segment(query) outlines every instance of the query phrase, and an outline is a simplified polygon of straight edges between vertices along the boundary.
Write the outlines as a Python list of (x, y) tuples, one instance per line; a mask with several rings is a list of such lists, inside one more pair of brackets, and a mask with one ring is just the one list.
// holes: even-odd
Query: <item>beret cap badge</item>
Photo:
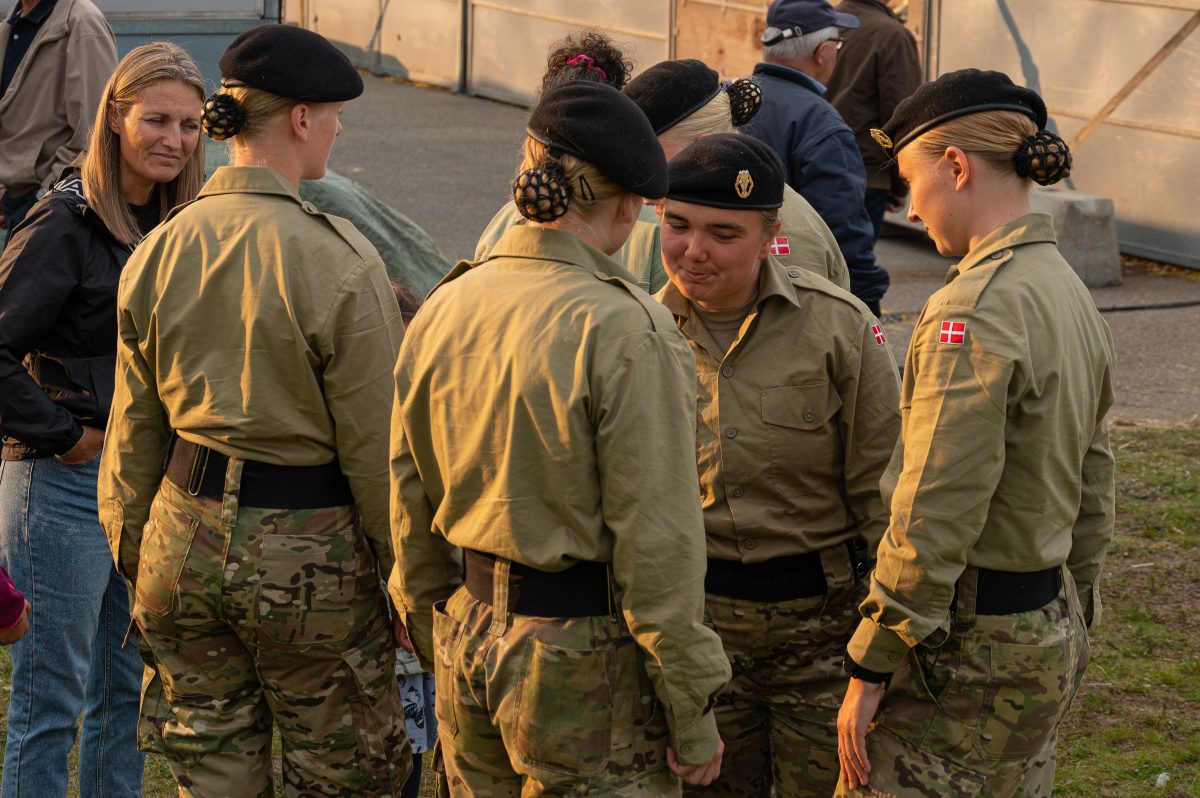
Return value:
[(877, 128), (872, 128), (869, 133), (878, 145), (885, 149), (892, 149), (894, 145), (892, 140), (888, 134), (882, 130)]
[(740, 198), (745, 199), (749, 198), (754, 188), (754, 182), (748, 170), (743, 169), (737, 173), (734, 186), (737, 194)]

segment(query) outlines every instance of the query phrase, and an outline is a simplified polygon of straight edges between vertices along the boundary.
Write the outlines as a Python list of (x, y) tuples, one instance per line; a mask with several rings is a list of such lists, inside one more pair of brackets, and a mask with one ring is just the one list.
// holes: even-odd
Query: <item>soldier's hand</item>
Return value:
[(694, 786), (707, 786), (719, 777), (722, 758), (725, 747), (723, 741), (719, 741), (715, 752), (708, 762), (697, 765), (680, 764), (673, 747), (667, 746), (667, 760), (670, 770), (685, 783)]
[(851, 678), (839, 712), (837, 723), (839, 756), (841, 775), (850, 790), (855, 790), (868, 783), (868, 776), (871, 769), (866, 750), (865, 739), (868, 730), (878, 710), (885, 688), (885, 684), (874, 684), (855, 678)]
[(26, 600), (24, 608), (20, 617), (16, 623), (6, 629), (0, 631), (0, 644), (9, 645), (17, 642), (25, 635), (29, 628), (29, 613), (32, 608), (28, 600)]
[(398, 615), (394, 615), (392, 621), (392, 631), (394, 643), (397, 647), (402, 648), (410, 653), (415, 653), (414, 647), (406, 628)]

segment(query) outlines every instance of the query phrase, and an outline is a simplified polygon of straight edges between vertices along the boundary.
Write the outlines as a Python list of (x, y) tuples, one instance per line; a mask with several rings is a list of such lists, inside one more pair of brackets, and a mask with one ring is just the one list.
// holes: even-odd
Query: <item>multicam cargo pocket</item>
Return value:
[(609, 763), (612, 747), (613, 706), (612, 695), (614, 649), (608, 647), (585, 650), (564, 649), (532, 639), (516, 702), (516, 753), (529, 767), (556, 773), (586, 778), (600, 775)]
[(354, 525), (334, 532), (311, 534), (268, 533), (263, 537), (257, 609), (259, 629), (266, 637), (278, 643), (303, 645), (323, 644), (345, 640), (354, 622), (354, 603), (360, 567), (367, 567), (359, 553), (359, 535)]
[(458, 721), (455, 703), (457, 699), (457, 678), (453, 670), (453, 663), (456, 655), (455, 644), (459, 638), (460, 624), (445, 612), (446, 600), (435, 602), (433, 609), (433, 624), (435, 679), (436, 686), (435, 699), (435, 712), (437, 720), (439, 738), (453, 739), (458, 734)]
[(135, 588), (136, 605), (134, 616), (141, 612), (160, 617), (166, 615), (172, 608), (178, 583), (200, 520), (174, 506), (159, 496), (154, 501), (141, 543)]
[(975, 748), (982, 758), (997, 760), (1019, 760), (1028, 758), (1043, 750), (1070, 701), (1074, 665), (1069, 654), (1068, 642), (1064, 640), (1057, 644), (1044, 646), (994, 642), (990, 646), (991, 675), (976, 733)]

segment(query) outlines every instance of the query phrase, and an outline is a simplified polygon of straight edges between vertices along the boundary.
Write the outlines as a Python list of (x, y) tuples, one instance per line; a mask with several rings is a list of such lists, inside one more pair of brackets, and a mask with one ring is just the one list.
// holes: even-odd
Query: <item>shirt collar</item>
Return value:
[[(797, 307), (800, 306), (794, 287), (786, 275), (782, 266), (768, 257), (763, 263), (759, 272), (758, 298), (755, 309), (761, 309), (766, 301), (772, 297), (778, 297)], [(656, 297), (677, 319), (687, 319), (690, 315), (690, 306), (688, 301), (672, 282), (668, 282)]]
[(21, 5), (18, 0), (14, 8), (9, 21), (13, 25), (22, 20), (37, 25), (43, 23), (53, 10), (57, 0), (42, 0), (27, 17), (21, 17), (20, 13)]
[(824, 96), (827, 88), (814, 78), (799, 70), (779, 64), (769, 63), (758, 63), (753, 70), (755, 75), (765, 75), (780, 78), (797, 84), (809, 89), (819, 96)]
[(572, 233), (554, 229), (525, 224), (517, 224), (506, 231), (493, 248), (487, 259), (504, 257), (559, 262), (580, 267), (602, 279), (618, 278), (636, 285), (637, 279), (610, 257)]
[(217, 169), (200, 191), (198, 197), (233, 193), (272, 194), (290, 197), (298, 203), (301, 201), (296, 189), (271, 167), (244, 167), (224, 166)]
[(951, 268), (951, 278), (968, 270), (990, 259), (994, 255), (1008, 249), (1025, 244), (1044, 243), (1056, 244), (1056, 237), (1051, 216), (1043, 213), (1031, 213), (1015, 220), (1001, 227), (984, 237), (963, 259), (957, 266)]

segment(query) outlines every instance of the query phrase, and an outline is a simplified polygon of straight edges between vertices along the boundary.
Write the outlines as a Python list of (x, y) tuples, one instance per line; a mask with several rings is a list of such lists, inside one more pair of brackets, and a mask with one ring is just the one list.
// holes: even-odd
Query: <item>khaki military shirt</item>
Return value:
[[(843, 255), (830, 229), (806, 200), (789, 187), (785, 186), (784, 203), (779, 212), (781, 228), (771, 247), (770, 259), (787, 269), (799, 268), (823, 277), (846, 291), (850, 291), (849, 274)], [(645, 205), (642, 209), (626, 243), (612, 258), (633, 276), (636, 283), (649, 293), (657, 293), (669, 282), (662, 260), (660, 223), (654, 205)], [(511, 201), (498, 212), (480, 237), (475, 254), (477, 261), (485, 258), (506, 230), (525, 221)]]
[(99, 478), (100, 515), (122, 575), (134, 580), (142, 531), (163, 473), (163, 461), (173, 429), (184, 439), (238, 458), (290, 466), (315, 466), (337, 460), (348, 479), (367, 534), (387, 574), (392, 564), (388, 518), (388, 463), (386, 434), (394, 387), (391, 375), (403, 333), (403, 324), (382, 263), (372, 245), (346, 220), (318, 213), (274, 169), (225, 167), (218, 169), (194, 202), (180, 207), (139, 245), (122, 273), (118, 296), (118, 344), (116, 385)]
[(458, 572), (452, 546), (486, 552), (546, 571), (560, 571), (581, 560), (608, 562), (625, 621), (645, 655), (645, 668), (665, 709), (677, 751), (686, 744), (689, 762), (705, 762), (715, 751), (718, 736), (710, 708), (731, 674), (718, 637), (703, 625), (704, 534), (695, 472), (695, 378), (691, 354), (667, 311), (629, 281), (629, 276), (609, 258), (570, 233), (519, 224), (506, 232), (483, 263), (460, 263), (432, 293), (410, 326), (396, 369), (396, 402), (392, 427), (392, 530), (399, 557), (389, 587), (424, 662), (433, 652), (431, 607), (455, 588)]
[(698, 381), (697, 451), (702, 503), (710, 558), (750, 563), (818, 550), (862, 534), (874, 550), (886, 527), (887, 513), (878, 485), (900, 431), (898, 368), (881, 326), (858, 299), (809, 272), (767, 261), (760, 271), (759, 297), (727, 354), (713, 339), (684, 296), (670, 283), (657, 297), (672, 311), (694, 354)]
[(908, 650), (947, 622), (954, 586), (966, 565), (1011, 572), (1033, 572), (1066, 563), (1074, 576), (1089, 624), (1099, 616), (1097, 578), (1114, 526), (1114, 467), (1105, 417), (1113, 401), (1113, 348), (1111, 336), (1089, 293), (1058, 252), (1050, 216), (1031, 213), (991, 233), (949, 272), (948, 283), (928, 300), (915, 328), (905, 367), (902, 392), (903, 434), (882, 485), (891, 503), (891, 522), (881, 544), (868, 598), (861, 607), (864, 617), (849, 646), (850, 657), (866, 668), (884, 673), (896, 670)]

